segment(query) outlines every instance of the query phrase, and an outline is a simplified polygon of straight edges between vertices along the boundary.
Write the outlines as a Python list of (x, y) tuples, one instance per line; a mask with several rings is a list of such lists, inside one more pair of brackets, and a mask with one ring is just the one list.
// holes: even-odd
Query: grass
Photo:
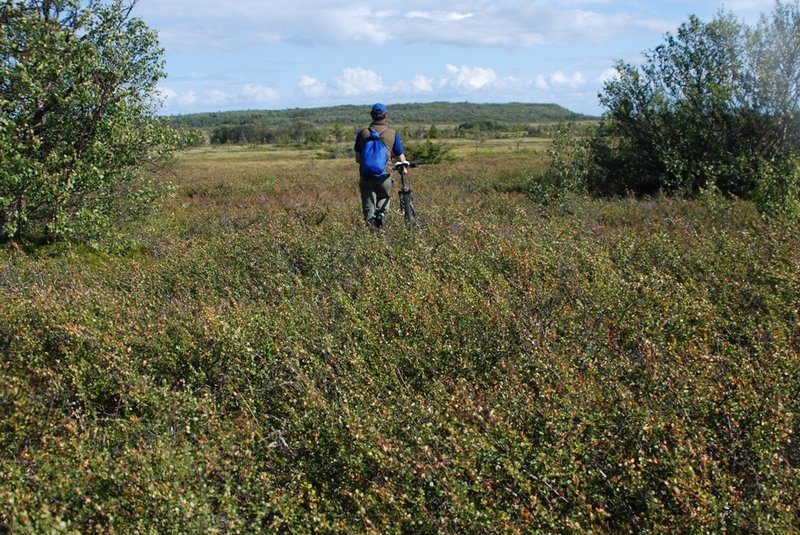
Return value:
[(478, 155), (453, 163), (417, 168), (410, 175), (424, 228), (409, 232), (394, 211), (383, 233), (371, 235), (360, 222), (354, 162), (311, 159), (293, 151), (200, 149), (182, 156), (169, 177), (178, 187), (160, 215), (131, 229), (112, 244), (0, 253), (0, 532), (415, 532), (789, 532), (798, 530), (800, 400), (800, 234), (797, 227), (764, 222), (747, 202), (568, 198), (542, 207), (520, 192), (536, 173), (541, 157)]
[(534, 158), (545, 150), (551, 141), (547, 138), (539, 138), (523, 137), (517, 138), (512, 137), (504, 139), (489, 138), (482, 140), (468, 139), (462, 138), (443, 141), (452, 148), (452, 153), (460, 158), (469, 158), (479, 156), (496, 158), (509, 157)]

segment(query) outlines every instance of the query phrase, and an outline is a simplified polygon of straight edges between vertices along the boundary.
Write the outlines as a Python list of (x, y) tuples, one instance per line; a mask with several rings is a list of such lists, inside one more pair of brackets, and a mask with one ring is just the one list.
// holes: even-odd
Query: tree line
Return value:
[[(396, 124), (441, 124), (458, 125), (464, 123), (495, 122), (503, 124), (575, 121), (590, 118), (554, 104), (520, 103), (486, 104), (467, 103), (436, 102), (430, 103), (389, 104), (391, 121)], [(369, 106), (344, 105), (340, 106), (302, 109), (230, 111), (169, 116), (163, 118), (169, 125), (191, 128), (211, 129), (220, 126), (255, 125), (266, 127), (275, 127), (307, 122), (330, 127), (338, 124), (355, 126), (369, 121)]]
[[(332, 142), (336, 143), (351, 142), (361, 126), (346, 126), (338, 123), (332, 126), (318, 125), (308, 121), (298, 121), (285, 125), (274, 126), (258, 123), (229, 124), (213, 127), (209, 133), (210, 144), (273, 144), (285, 146), (312, 147)], [(426, 139), (463, 138), (550, 137), (559, 123), (543, 123), (530, 125), (519, 123), (505, 123), (495, 120), (483, 120), (462, 123), (457, 125), (417, 124), (393, 124), (404, 139)]]

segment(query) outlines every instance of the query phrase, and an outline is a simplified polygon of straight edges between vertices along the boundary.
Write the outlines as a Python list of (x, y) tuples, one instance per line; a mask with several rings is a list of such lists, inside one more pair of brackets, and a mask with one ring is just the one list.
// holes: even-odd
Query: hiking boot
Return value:
[(374, 219), (374, 223), (376, 228), (381, 228), (384, 220), (385, 214), (382, 212), (378, 213), (377, 213)]

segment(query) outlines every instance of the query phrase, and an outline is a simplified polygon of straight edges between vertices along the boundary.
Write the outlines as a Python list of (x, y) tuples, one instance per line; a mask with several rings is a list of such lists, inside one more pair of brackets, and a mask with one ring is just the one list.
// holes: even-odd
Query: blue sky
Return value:
[(637, 63), (642, 51), (654, 48), (692, 14), (709, 21), (723, 7), (748, 22), (755, 22), (759, 13), (772, 10), (774, 0), (689, 1), (591, 0), (458, 0), (385, 2), (346, 0), (307, 0), (299, 2), (268, 0), (139, 0), (133, 13), (159, 32), (169, 76), (160, 83), (164, 115), (228, 110), (305, 108), (345, 104), (398, 103), (442, 101), (555, 103), (580, 113), (601, 114), (597, 95), (617, 59)]

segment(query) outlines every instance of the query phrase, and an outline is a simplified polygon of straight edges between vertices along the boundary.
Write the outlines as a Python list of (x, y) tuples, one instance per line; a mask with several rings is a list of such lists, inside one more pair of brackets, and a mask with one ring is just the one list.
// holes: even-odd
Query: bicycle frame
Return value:
[(401, 188), (399, 192), (400, 207), (407, 227), (412, 228), (415, 224), (417, 216), (413, 201), (412, 189), (406, 178), (407, 171), (408, 167), (416, 167), (416, 165), (408, 162), (397, 162), (393, 168), (399, 172), (401, 180)]

